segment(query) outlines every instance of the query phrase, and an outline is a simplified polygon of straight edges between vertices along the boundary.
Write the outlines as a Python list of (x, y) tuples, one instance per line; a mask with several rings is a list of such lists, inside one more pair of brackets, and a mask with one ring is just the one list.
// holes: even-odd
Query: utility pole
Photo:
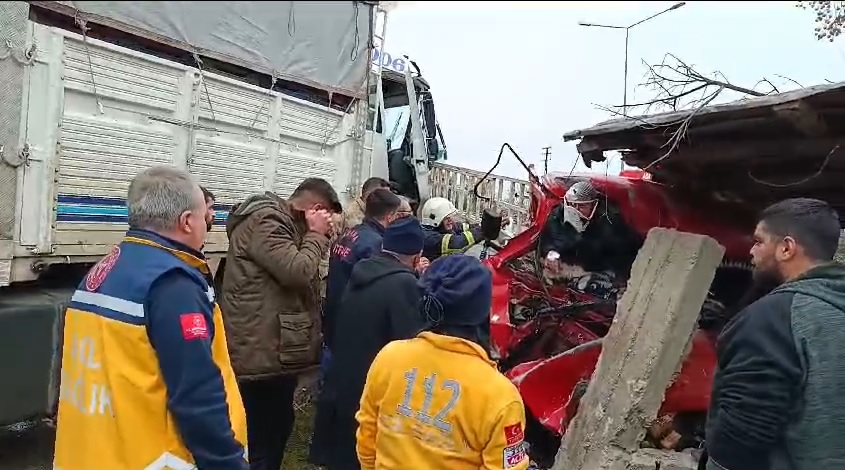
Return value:
[(542, 147), (544, 159), (544, 174), (548, 174), (548, 164), (550, 156), (551, 151), (551, 147), (550, 146)]

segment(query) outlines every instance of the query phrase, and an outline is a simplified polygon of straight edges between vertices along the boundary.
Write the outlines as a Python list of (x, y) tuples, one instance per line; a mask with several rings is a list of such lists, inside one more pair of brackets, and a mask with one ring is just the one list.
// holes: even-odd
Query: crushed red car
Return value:
[[(587, 180), (621, 213), (626, 224), (643, 238), (652, 227), (663, 227), (710, 235), (726, 247), (725, 259), (716, 276), (689, 353), (680, 372), (665, 396), (660, 416), (673, 418), (672, 424), (655, 436), (657, 446), (677, 448), (697, 446), (703, 438), (703, 427), (715, 364), (715, 336), (724, 321), (725, 307), (736, 301), (750, 281), (749, 251), (751, 244), (750, 232), (745, 228), (716, 222), (710, 216), (714, 207), (693, 207), (668, 197), (664, 189), (635, 172), (620, 177), (548, 175), (532, 182), (531, 225), (513, 238), (499, 251), (484, 261), (493, 271), (493, 301), (491, 315), (491, 349), (503, 372), (519, 388), (530, 417), (528, 435), (534, 460), (541, 462), (552, 459), (564, 432), (574, 416), (600, 354), (603, 336), (607, 333), (616, 311), (616, 303), (566, 286), (546, 284), (537, 262), (538, 242), (545, 222), (554, 208), (562, 202), (567, 188), (576, 182)], [(677, 432), (677, 439), (664, 440), (669, 432)]]
[(550, 175), (539, 177), (510, 149), (529, 173), (531, 189), (530, 225), (485, 260), (493, 273), (494, 288), (491, 315), (491, 350), (501, 369), (520, 390), (530, 418), (525, 438), (530, 442), (532, 458), (542, 466), (555, 456), (562, 435), (571, 421), (600, 354), (603, 340), (616, 312), (615, 297), (596, 296), (570, 286), (545, 282), (540, 251), (541, 237), (555, 207), (561, 203), (569, 186), (588, 179), (631, 230), (643, 239), (651, 228), (664, 227), (711, 236), (726, 248), (724, 259), (714, 278), (686, 359), (666, 394), (657, 420), (646, 431), (651, 444), (668, 450), (700, 446), (715, 366), (715, 339), (723, 324), (749, 299), (751, 283), (750, 246), (757, 213), (771, 203), (791, 197), (811, 197), (825, 200), (838, 211), (845, 228), (845, 167), (831, 162), (840, 154), (845, 128), (840, 125), (845, 105), (845, 86), (840, 82), (701, 108), (611, 120), (563, 135), (564, 141), (578, 141), (577, 150), (586, 166), (606, 161), (615, 151), (627, 165), (648, 171), (626, 171), (618, 176)]

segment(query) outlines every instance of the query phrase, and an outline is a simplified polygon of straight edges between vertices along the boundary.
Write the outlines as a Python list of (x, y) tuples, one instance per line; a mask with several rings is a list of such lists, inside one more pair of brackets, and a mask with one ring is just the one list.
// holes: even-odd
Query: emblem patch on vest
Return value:
[(180, 315), (180, 321), (182, 329), (183, 337), (186, 341), (198, 339), (207, 339), (209, 335), (208, 327), (204, 315), (201, 313), (187, 313)]
[(113, 248), (110, 253), (101, 259), (88, 273), (85, 280), (85, 287), (87, 290), (92, 292), (97, 290), (102, 284), (116, 263), (121, 253), (120, 247), (116, 245)]
[(512, 425), (506, 426), (504, 428), (504, 433), (506, 440), (506, 445), (511, 446), (523, 442), (524, 438), (524, 434), (522, 428), (521, 423), (517, 423)]

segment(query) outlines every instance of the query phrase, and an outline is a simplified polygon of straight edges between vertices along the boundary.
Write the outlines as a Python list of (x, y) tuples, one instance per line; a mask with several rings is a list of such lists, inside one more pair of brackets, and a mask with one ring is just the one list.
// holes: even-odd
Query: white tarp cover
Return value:
[(63, 1), (58, 3), (75, 8), (92, 22), (99, 23), (97, 16), (109, 19), (108, 26), (126, 29), (123, 25), (153, 33), (182, 43), (198, 54), (224, 60), (281, 78), (355, 96), (362, 96), (370, 59), (368, 45), (371, 35), (371, 5), (353, 1), (146, 1)]

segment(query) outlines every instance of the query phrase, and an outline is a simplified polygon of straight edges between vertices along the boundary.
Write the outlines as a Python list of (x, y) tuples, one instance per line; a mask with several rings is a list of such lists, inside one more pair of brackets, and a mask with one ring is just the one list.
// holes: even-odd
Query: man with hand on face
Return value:
[(763, 210), (754, 233), (754, 244), (751, 250), (755, 285), (777, 285), (773, 290), (738, 313), (723, 329), (717, 344), (717, 364), (706, 431), (707, 470), (808, 470), (845, 468), (845, 347), (845, 266), (832, 261), (838, 245), (840, 222), (837, 213), (826, 203), (817, 199), (798, 198), (781, 201)]
[(293, 399), (300, 373), (314, 369), (318, 365), (321, 342), (320, 288), (319, 265), (328, 248), (333, 228), (331, 222), (332, 214), (342, 211), (337, 195), (329, 182), (318, 178), (307, 178), (286, 201), (270, 192), (253, 196), (237, 206), (227, 219), (227, 231), (230, 242), (221, 295), (221, 306), (226, 323), (228, 344), (246, 409), (248, 429), (251, 442), (249, 459), (252, 470), (279, 470), (294, 422)]
[(207, 209), (200, 186), (187, 171), (171, 166), (156, 166), (140, 172), (129, 185), (127, 200), (129, 229), (122, 242), (92, 268), (73, 295), (65, 315), (60, 392), (53, 468), (68, 470), (168, 468), (244, 470), (248, 469), (246, 416), (228, 354), (223, 319), (207, 280), (209, 268), (200, 250), (206, 234)]
[(331, 416), (330, 425), (315, 430), (315, 435), (324, 432), (323, 442), (331, 451), (328, 461), (323, 463), (331, 470), (358, 470), (359, 466), (355, 448), (355, 434), (357, 426), (355, 419), (370, 364), (380, 349), (390, 341), (413, 337), (423, 326), (418, 311), (419, 290), (417, 286), (417, 269), (424, 240), (422, 228), (416, 218), (406, 217), (395, 221), (386, 228), (380, 253), (359, 262), (354, 267), (337, 316), (333, 357), (326, 376), (324, 394), (319, 405), (318, 414)]

